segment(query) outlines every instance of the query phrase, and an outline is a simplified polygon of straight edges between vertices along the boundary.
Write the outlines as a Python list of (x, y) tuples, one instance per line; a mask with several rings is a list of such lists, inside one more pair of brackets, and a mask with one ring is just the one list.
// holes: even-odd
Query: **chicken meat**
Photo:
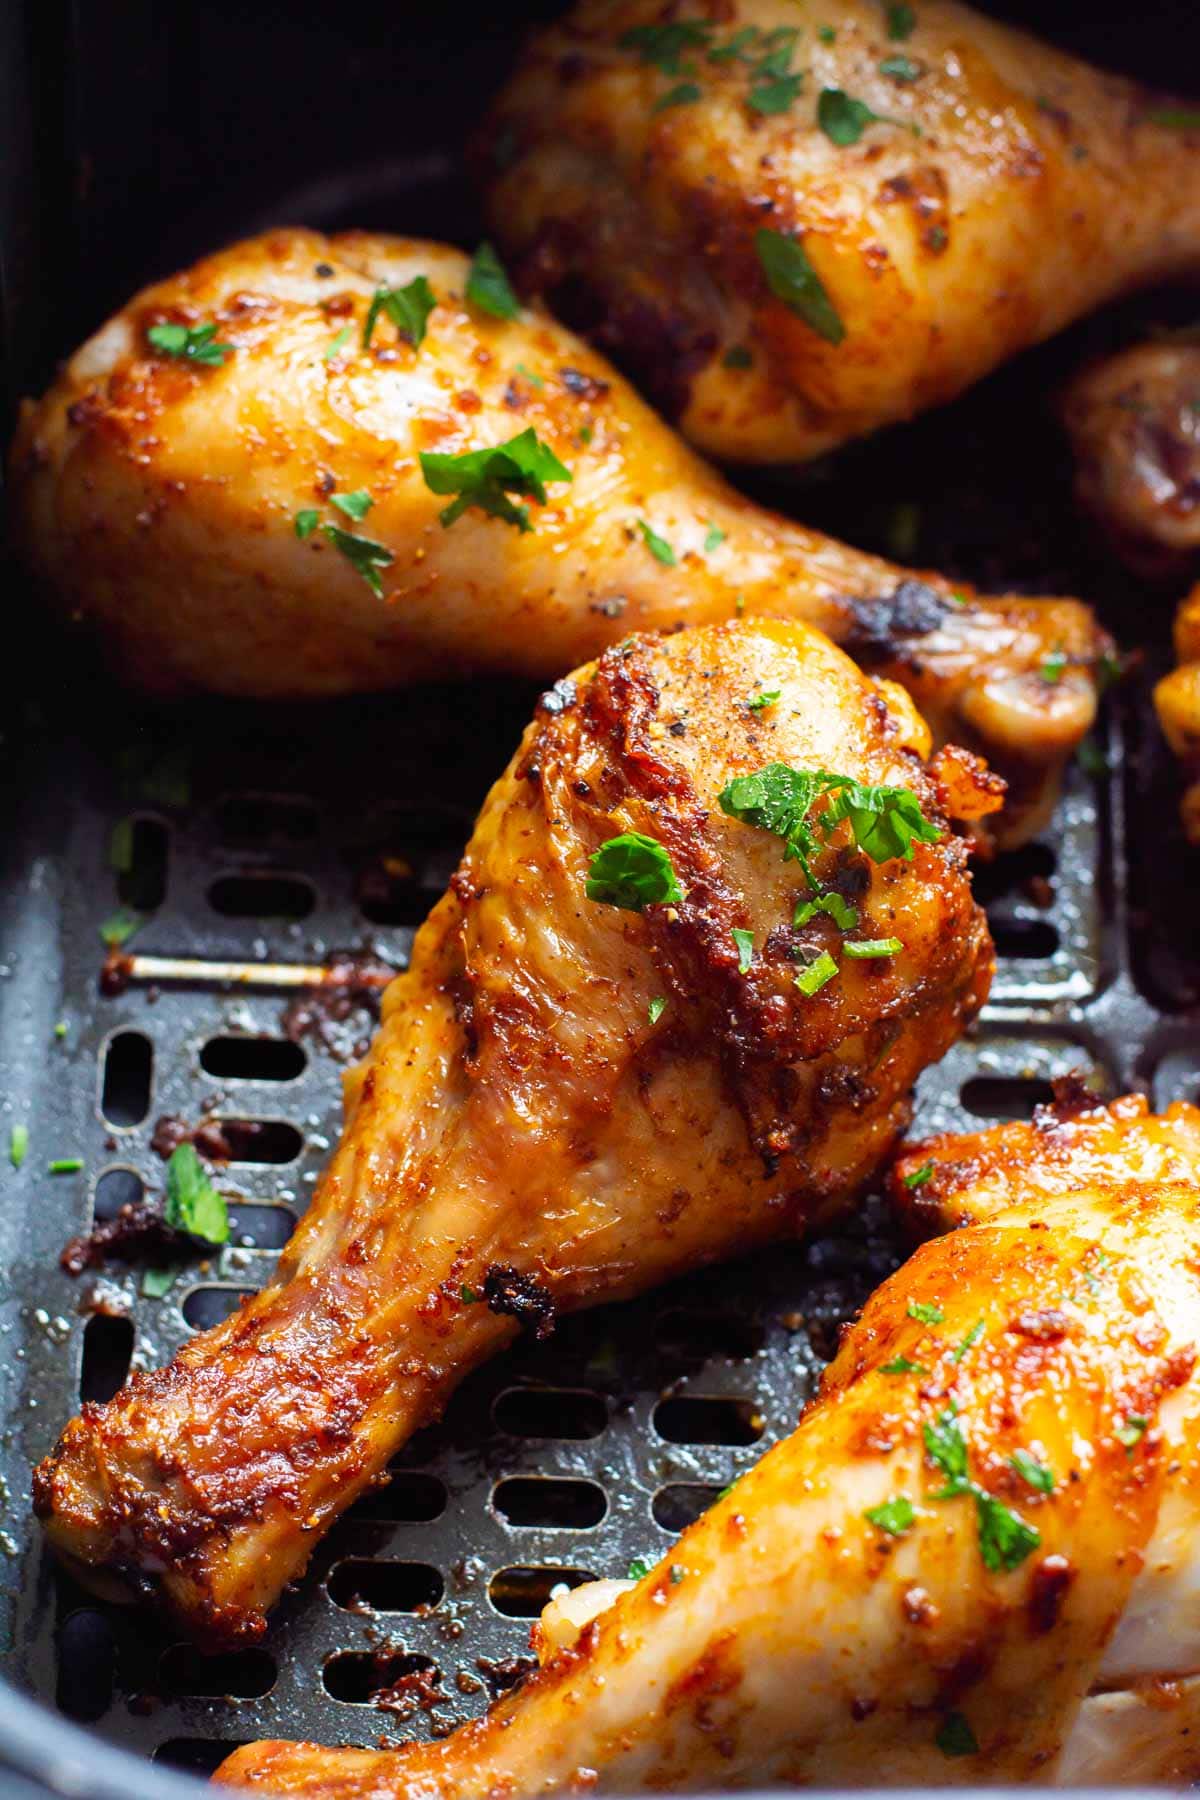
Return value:
[(735, 1484), (652, 1571), (613, 1601), (613, 1583), (552, 1607), (543, 1632), (544, 1666), (518, 1691), (444, 1741), (381, 1752), (281, 1743), (247, 1745), (223, 1764), (219, 1779), (312, 1800), (483, 1800), (498, 1793), (710, 1791), (775, 1783), (846, 1787), (1188, 1781), (1200, 1771), (1200, 1384), (1195, 1365), (1200, 1302), (1200, 1111), (1181, 1105), (1155, 1120), (1137, 1097), (1097, 1110), (1094, 1098), (1069, 1093), (1035, 1120), (923, 1145), (898, 1166), (897, 1186), (936, 1227), (966, 1224), (927, 1243), (877, 1291), (847, 1335), (796, 1431)]
[(676, 8), (654, 0), (584, 0), (535, 37), (479, 137), (493, 230), (518, 267), (522, 284), (616, 352), (654, 400), (696, 445), (723, 459), (768, 463), (801, 461), (955, 396), (1007, 358), (1124, 290), (1194, 268), (1200, 253), (1200, 115), (950, 1), (836, 0), (803, 17), (789, 0), (702, 0)]
[(914, 1079), (957, 1038), (984, 1000), (994, 963), (985, 918), (971, 897), (966, 841), (947, 827), (998, 805), (997, 781), (968, 753), (947, 748), (928, 764), (929, 735), (904, 691), (866, 677), (818, 632), (793, 622), (756, 620), (627, 641), (546, 693), (514, 759), (489, 796), (450, 889), (415, 938), (411, 966), (386, 991), (381, 1028), (368, 1058), (347, 1079), (344, 1136), (271, 1282), (229, 1321), (191, 1340), (166, 1369), (137, 1375), (110, 1403), (85, 1407), (36, 1474), (35, 1503), (51, 1540), (85, 1582), (103, 1592), (156, 1596), (185, 1628), (208, 1642), (250, 1641), (333, 1519), (375, 1482), (412, 1431), (439, 1413), (458, 1380), (527, 1325), (544, 1335), (560, 1311), (634, 1294), (681, 1271), (803, 1229), (849, 1203), (874, 1176), (905, 1126)]
[(419, 241), (287, 230), (239, 244), (142, 293), (74, 355), (44, 399), (25, 408), (11, 464), (19, 535), (28, 561), (69, 617), (94, 629), (121, 675), (155, 691), (304, 697), (487, 671), (552, 680), (630, 633), (764, 613), (802, 618), (827, 632), (869, 668), (908, 686), (940, 741), (959, 741), (985, 755), (1011, 786), (1001, 839), (1024, 837), (1045, 821), (1060, 770), (1093, 721), (1096, 670), (1108, 643), (1089, 610), (1071, 599), (980, 598), (933, 576), (914, 576), (747, 502), (690, 453), (604, 360), (542, 312), (518, 308), (491, 261)]

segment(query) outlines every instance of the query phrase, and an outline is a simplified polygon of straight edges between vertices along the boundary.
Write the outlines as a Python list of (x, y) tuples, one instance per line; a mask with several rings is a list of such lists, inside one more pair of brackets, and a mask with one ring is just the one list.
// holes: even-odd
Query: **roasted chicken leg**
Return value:
[(1200, 1639), (1200, 1377), (1195, 1373), (1200, 1291), (1200, 1111), (1178, 1106), (1156, 1121), (1135, 1098), (1081, 1117), (1056, 1115), (925, 1146), (900, 1167), (901, 1185), (935, 1164), (916, 1191), (935, 1194), (941, 1222), (977, 1221), (927, 1244), (867, 1302), (792, 1437), (771, 1451), (680, 1539), (667, 1559), (590, 1622), (554, 1620), (560, 1648), (524, 1688), (443, 1742), (380, 1753), (277, 1743), (248, 1745), (222, 1765), (221, 1779), (319, 1800), (468, 1800), (591, 1789), (632, 1792), (787, 1784), (932, 1786), (1032, 1780), (1069, 1784), (1192, 1778), (1200, 1771)]
[(522, 1318), (548, 1330), (555, 1312), (632, 1294), (683, 1270), (803, 1228), (847, 1203), (870, 1181), (906, 1123), (912, 1081), (956, 1039), (985, 997), (993, 963), (985, 919), (971, 898), (965, 842), (945, 827), (998, 805), (995, 780), (967, 753), (946, 749), (926, 768), (929, 735), (902, 690), (869, 679), (815, 630), (765, 619), (630, 641), (552, 689), (484, 809), (451, 887), (416, 937), (410, 968), (389, 987), (374, 1049), (347, 1081), (345, 1135), (270, 1284), (227, 1323), (194, 1339), (165, 1370), (139, 1375), (108, 1405), (86, 1407), (36, 1474), (36, 1506), (51, 1539), (92, 1585), (155, 1593), (187, 1629), (214, 1642), (254, 1638), (283, 1586), (301, 1573), (320, 1534), (382, 1471), (412, 1431), (439, 1412), (461, 1376), (512, 1339)]
[(888, 6), (879, 0), (834, 0), (812, 14), (785, 0), (703, 0), (675, 8), (654, 0), (585, 0), (536, 37), (480, 137), (493, 227), (528, 287), (621, 356), (649, 394), (695, 444), (722, 458), (766, 463), (801, 460), (953, 397), (1008, 357), (1124, 290), (1194, 268), (1200, 257), (1200, 135), (1196, 114), (947, 0)]
[[(683, 447), (608, 364), (540, 311), (499, 319), (471, 299), (467, 258), (444, 246), (398, 239), (285, 231), (234, 246), (140, 295), (73, 357), (44, 400), (26, 408), (12, 462), (17, 511), (28, 559), (71, 616), (96, 628), (121, 674), (160, 692), (194, 689), (267, 696), (330, 694), (481, 670), (553, 679), (630, 633), (768, 612), (814, 622), (873, 670), (906, 684), (939, 738), (977, 748), (1011, 784), (1002, 837), (1036, 830), (1052, 803), (1056, 774), (1092, 722), (1095, 666), (1106, 645), (1089, 611), (1072, 600), (979, 599), (934, 577), (919, 579), (748, 503)], [(518, 468), (479, 470), (478, 455), (522, 435), (545, 505)], [(408, 295), (404, 337), (378, 293)], [(435, 459), (468, 457), (456, 472)]]

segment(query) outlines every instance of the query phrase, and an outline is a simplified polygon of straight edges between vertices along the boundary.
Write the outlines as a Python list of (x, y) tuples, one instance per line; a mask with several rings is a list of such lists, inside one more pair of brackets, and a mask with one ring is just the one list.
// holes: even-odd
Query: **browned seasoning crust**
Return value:
[[(846, 1205), (871, 1178), (908, 1120), (910, 1085), (976, 1015), (992, 976), (992, 945), (965, 872), (966, 845), (948, 830), (926, 732), (903, 693), (873, 684), (819, 634), (795, 624), (760, 620), (625, 644), (544, 701), (514, 760), (489, 797), (451, 887), (415, 940), (411, 968), (389, 987), (373, 1052), (347, 1079), (345, 1135), (269, 1286), (224, 1324), (191, 1340), (167, 1368), (138, 1376), (106, 1407), (87, 1406), (37, 1473), (34, 1500), (52, 1541), (90, 1579), (153, 1592), (189, 1631), (213, 1641), (253, 1640), (283, 1586), (301, 1573), (320, 1534), (384, 1468), (411, 1431), (439, 1412), (459, 1378), (517, 1332), (512, 1300), (534, 1301), (539, 1317), (636, 1292), (674, 1273), (783, 1235)], [(810, 999), (798, 992), (790, 921), (803, 880), (776, 837), (725, 816), (715, 798), (729, 778), (777, 760), (910, 788), (943, 835), (912, 858), (855, 869), (860, 934), (899, 937), (902, 951), (878, 961), (843, 961), (837, 978)], [(589, 857), (607, 838), (633, 829), (668, 848), (686, 897), (637, 915), (583, 897)], [(968, 760), (955, 765), (955, 810), (979, 817), (999, 801), (984, 771)], [(845, 881), (851, 862), (846, 827), (817, 858), (821, 879)], [(732, 926), (754, 931), (755, 963), (740, 977)], [(745, 700), (767, 687), (781, 692), (769, 714), (752, 712)]]

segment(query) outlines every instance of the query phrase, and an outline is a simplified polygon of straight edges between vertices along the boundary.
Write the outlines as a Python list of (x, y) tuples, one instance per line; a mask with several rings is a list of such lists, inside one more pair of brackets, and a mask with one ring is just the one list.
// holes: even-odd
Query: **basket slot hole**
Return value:
[(219, 804), (217, 818), (218, 831), (222, 841), (234, 845), (256, 845), (268, 841), (298, 843), (313, 839), (317, 832), (318, 820), (316, 807), (311, 801), (301, 796), (248, 792), (226, 796)]
[[(291, 1162), (300, 1155), (304, 1140), (299, 1130), (287, 1121), (224, 1117), (211, 1121), (228, 1152), (227, 1160), (233, 1163), (278, 1165)], [(197, 1141), (202, 1153), (214, 1157), (206, 1142), (202, 1143), (198, 1134)]]
[(1052, 957), (1059, 949), (1060, 935), (1056, 927), (1045, 919), (989, 919), (989, 924), (998, 957), (1027, 960), (1037, 960)]
[(511, 1388), (496, 1397), (492, 1410), (493, 1422), (497, 1429), (514, 1436), (533, 1438), (587, 1439), (600, 1435), (606, 1428), (608, 1420), (606, 1404), (602, 1396), (586, 1390)]
[(298, 1078), (305, 1070), (307, 1059), (303, 1047), (289, 1039), (261, 1036), (222, 1036), (208, 1040), (200, 1051), (200, 1065), (206, 1073), (222, 1079), (267, 1082), (287, 1082)]
[(710, 1397), (673, 1396), (658, 1403), (654, 1411), (653, 1422), (656, 1432), (668, 1441), (677, 1443), (742, 1446), (754, 1443), (762, 1435), (763, 1423), (751, 1402), (729, 1397)]
[(1047, 901), (1044, 886), (1054, 875), (1057, 867), (1057, 857), (1053, 848), (1047, 844), (1033, 843), (998, 856), (993, 862), (974, 866), (972, 883), (976, 899), (985, 906), (1007, 899), (1024, 899), (1040, 905)]
[(75, 1720), (90, 1722), (100, 1719), (112, 1704), (115, 1658), (115, 1641), (110, 1621), (99, 1610), (81, 1609), (66, 1617), (59, 1633), (56, 1702), (59, 1709)]
[(496, 1511), (512, 1526), (587, 1529), (599, 1523), (607, 1512), (607, 1497), (599, 1485), (589, 1480), (528, 1477), (513, 1477), (500, 1482), (493, 1491), (492, 1503)]
[(189, 1645), (181, 1644), (172, 1647), (164, 1653), (159, 1666), (159, 1676), (164, 1687), (175, 1696), (193, 1698), (259, 1698), (270, 1692), (276, 1681), (276, 1665), (271, 1655), (260, 1648), (206, 1655)]
[(161, 906), (166, 895), (169, 846), (169, 832), (163, 821), (150, 817), (134, 816), (120, 821), (114, 831), (112, 842), (113, 860), (117, 870), (117, 892), (120, 903), (141, 911), (153, 911)]
[(444, 1483), (436, 1477), (417, 1471), (397, 1471), (391, 1474), (386, 1486), (365, 1495), (357, 1502), (348, 1517), (352, 1519), (388, 1522), (428, 1522), (440, 1516), (446, 1508), (448, 1496)]
[(280, 1205), (230, 1202), (228, 1206), (231, 1241), (239, 1246), (267, 1250), (281, 1249), (288, 1241), (297, 1222), (290, 1209)]
[(133, 1169), (126, 1167), (114, 1167), (102, 1173), (96, 1183), (94, 1199), (94, 1217), (98, 1220), (108, 1220), (114, 1218), (122, 1206), (136, 1204), (143, 1196), (144, 1186), (141, 1176)]
[(373, 924), (414, 928), (423, 922), (442, 890), (444, 884), (432, 885), (421, 879), (403, 856), (386, 854), (374, 858), (359, 871), (355, 886), (356, 901), (364, 917)]
[(675, 1534), (682, 1532), (706, 1511), (718, 1498), (723, 1489), (714, 1485), (693, 1483), (674, 1483), (660, 1488), (652, 1498), (652, 1513), (655, 1523), (665, 1530)]
[(438, 1605), (445, 1592), (443, 1577), (434, 1566), (419, 1562), (357, 1559), (347, 1559), (337, 1563), (329, 1575), (327, 1589), (333, 1603), (343, 1609), (357, 1610), (364, 1606), (382, 1613), (412, 1613)]
[(106, 1403), (121, 1387), (127, 1378), (134, 1347), (134, 1329), (132, 1320), (126, 1317), (95, 1314), (88, 1321), (84, 1331), (79, 1398), (84, 1402)]
[(979, 1076), (967, 1081), (962, 1088), (960, 1096), (963, 1106), (976, 1117), (998, 1121), (1030, 1120), (1037, 1106), (1050, 1104), (1053, 1100), (1053, 1087), (1048, 1079), (1023, 1076)]
[(251, 1297), (256, 1290), (248, 1287), (206, 1285), (191, 1289), (183, 1303), (183, 1315), (187, 1324), (197, 1330), (209, 1329), (223, 1322), (237, 1311), (242, 1299)]
[(556, 1590), (562, 1588), (573, 1589), (595, 1579), (592, 1573), (578, 1569), (538, 1566), (510, 1566), (497, 1571), (490, 1580), (488, 1590), (489, 1598), (496, 1610), (505, 1616), (519, 1618), (537, 1618)]
[(152, 1758), (154, 1763), (210, 1777), (223, 1761), (251, 1740), (231, 1740), (188, 1738), (174, 1738), (155, 1748)]
[(715, 1355), (740, 1361), (754, 1356), (762, 1347), (765, 1338), (762, 1328), (752, 1321), (725, 1314), (700, 1310), (677, 1309), (667, 1313), (657, 1322), (656, 1335), (659, 1348), (665, 1354), (693, 1361), (703, 1361)]
[(208, 892), (209, 903), (218, 914), (226, 917), (239, 918), (299, 920), (308, 917), (315, 907), (315, 893), (310, 883), (300, 877), (271, 873), (246, 873), (219, 877), (210, 886)]
[(324, 1689), (334, 1700), (349, 1704), (368, 1704), (379, 1694), (410, 1677), (423, 1676), (427, 1690), (438, 1676), (437, 1664), (429, 1657), (416, 1654), (374, 1654), (367, 1652), (342, 1652), (330, 1658), (323, 1667), (322, 1678)]
[(105, 1120), (115, 1127), (129, 1127), (140, 1123), (149, 1111), (153, 1070), (153, 1048), (149, 1039), (140, 1031), (121, 1031), (110, 1039), (105, 1052), (101, 1107)]

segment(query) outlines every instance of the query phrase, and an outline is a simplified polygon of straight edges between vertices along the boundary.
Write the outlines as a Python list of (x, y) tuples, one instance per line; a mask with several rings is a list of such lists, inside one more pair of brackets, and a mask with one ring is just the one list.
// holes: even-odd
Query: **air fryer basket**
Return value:
[[(364, 1743), (444, 1732), (520, 1674), (530, 1622), (554, 1587), (654, 1559), (724, 1485), (791, 1428), (844, 1319), (902, 1253), (877, 1204), (831, 1237), (681, 1282), (638, 1303), (565, 1319), (549, 1345), (524, 1344), (468, 1380), (445, 1417), (398, 1457), (391, 1482), (337, 1524), (258, 1649), (204, 1658), (144, 1616), (92, 1600), (45, 1555), (29, 1514), (29, 1472), (82, 1399), (107, 1397), (130, 1368), (157, 1364), (262, 1282), (338, 1131), (340, 1069), (372, 1030), (366, 1003), (339, 1020), (249, 983), (101, 984), (100, 924), (120, 904), (150, 914), (129, 948), (170, 957), (308, 963), (363, 949), (400, 968), (531, 708), (531, 693), (492, 683), (299, 709), (213, 703), (163, 710), (139, 705), (48, 633), (23, 665), (11, 739), (0, 961), (0, 1148), (17, 1122), (30, 1132), (25, 1166), (0, 1172), (0, 1659), (0, 1795), (26, 1796), (24, 1781), (93, 1796), (167, 1794), (166, 1767), (208, 1771), (235, 1745), (265, 1735)], [(13, 9), (6, 79), (14, 82), (4, 275), (12, 390), (36, 384), (59, 352), (145, 276), (271, 218), (378, 225), (470, 240), (478, 225), (460, 189), (441, 101), (451, 91), (466, 126), (495, 80), (512, 22), (408, 21), (368, 6), (348, 47), (314, 6), (288, 21), (184, 5), (170, 19), (134, 0), (124, 8)], [(1121, 576), (1075, 514), (1046, 396), (1081, 354), (1150, 320), (1187, 316), (1179, 296), (1161, 296), (1077, 332), (938, 417), (852, 453), (788, 491), (759, 477), (757, 490), (827, 527), (886, 548), (891, 502), (920, 507), (920, 557), (982, 580), (1098, 597), (1110, 625), (1160, 646), (1117, 694), (1044, 839), (977, 872), (1000, 952), (999, 978), (979, 1029), (921, 1080), (915, 1131), (1028, 1115), (1056, 1075), (1078, 1067), (1103, 1094), (1141, 1086), (1157, 1104), (1200, 1095), (1200, 968), (1191, 896), (1196, 869), (1175, 823), (1174, 775), (1150, 725), (1144, 698), (1167, 637), (1171, 593), (1146, 597)], [(124, 1264), (74, 1280), (58, 1267), (63, 1243), (163, 1179), (164, 1121), (239, 1120), (218, 1185), (233, 1198), (233, 1243), (154, 1300)], [(310, 92), (318, 65), (330, 130), (287, 143), (288, 112)], [(123, 178), (176, 197), (148, 236), (120, 200)], [(1059, 36), (1116, 62), (1103, 17), (1064, 9)], [(82, 1747), (16, 1689), (157, 1765)], [(222, 135), (232, 117), (256, 121), (240, 183)], [(272, 48), (279, 57), (287, 99), (261, 91), (253, 65)], [(238, 68), (204, 66), (206, 45), (238, 43)], [(77, 1157), (83, 1170), (51, 1177), (50, 1160)], [(405, 104), (382, 110), (388, 71)]]

